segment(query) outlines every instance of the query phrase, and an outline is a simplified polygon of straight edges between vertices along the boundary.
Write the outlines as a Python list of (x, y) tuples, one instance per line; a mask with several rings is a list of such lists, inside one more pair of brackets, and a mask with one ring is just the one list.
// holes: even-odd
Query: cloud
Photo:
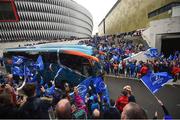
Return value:
[(99, 24), (105, 16), (113, 6), (116, 2), (118, 0), (73, 0), (75, 1), (83, 6), (87, 9), (89, 10), (93, 17), (94, 26), (93, 33), (94, 34), (98, 32), (98, 26)]

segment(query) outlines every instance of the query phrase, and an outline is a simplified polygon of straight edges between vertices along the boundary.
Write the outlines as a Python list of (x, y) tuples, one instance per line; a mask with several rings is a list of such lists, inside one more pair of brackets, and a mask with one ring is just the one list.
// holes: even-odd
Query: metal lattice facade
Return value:
[(0, 29), (1, 29), (0, 33), (1, 41), (7, 41), (12, 40), (10, 41), (19, 40), (48, 40), (52, 39), (69, 38), (73, 36), (76, 37), (80, 38), (85, 37), (90, 37), (92, 33), (93, 28), (93, 24), (92, 17), (89, 11), (87, 10), (83, 7), (72, 0), (14, 0), (17, 10), (20, 19), (19, 22), (0, 22)]

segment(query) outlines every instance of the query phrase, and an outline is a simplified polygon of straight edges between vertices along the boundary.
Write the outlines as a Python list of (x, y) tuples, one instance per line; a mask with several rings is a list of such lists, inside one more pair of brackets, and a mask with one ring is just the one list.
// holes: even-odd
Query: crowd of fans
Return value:
[[(41, 96), (37, 96), (36, 89), (36, 85), (31, 83), (26, 84), (21, 90), (17, 90), (13, 82), (13, 75), (9, 75), (4, 78), (5, 82), (0, 84), (0, 118), (3, 119), (32, 119), (121, 119), (147, 119), (147, 114), (141, 106), (136, 103), (136, 99), (132, 92), (131, 86), (127, 85), (123, 88), (120, 95), (116, 101), (111, 98), (109, 103), (107, 98), (101, 95), (101, 93), (94, 94), (94, 89), (90, 87), (86, 96), (85, 101), (80, 97), (77, 87), (71, 88), (69, 87), (68, 83), (64, 82), (60, 84), (57, 82), (51, 84), (55, 84), (55, 90), (52, 96), (45, 96), (45, 90), (42, 85), (41, 92)], [(156, 98), (162, 107), (164, 111), (164, 118), (172, 119), (167, 110), (164, 106), (162, 102), (157, 98)], [(157, 111), (152, 118), (157, 119)], [(73, 88), (73, 97), (70, 92)]]
[(95, 56), (99, 58), (101, 60), (102, 66), (104, 70), (107, 74), (122, 75), (126, 77), (139, 78), (144, 75), (149, 71), (158, 72), (167, 72), (173, 76), (176, 81), (179, 77), (180, 69), (180, 55), (179, 51), (173, 52), (175, 53), (167, 57), (165, 57), (162, 53), (159, 57), (155, 59), (151, 60), (150, 59), (145, 62), (141, 61), (137, 61), (136, 59), (124, 59), (130, 57), (134, 54), (138, 53), (138, 52), (147, 50), (148, 47), (142, 44), (139, 44), (135, 42), (131, 41), (125, 39), (125, 36), (109, 36), (107, 37), (96, 37), (96, 39), (92, 39), (85, 41), (81, 41), (80, 44), (84, 44), (92, 46), (95, 48)]
[[(10, 74), (4, 78), (1, 77), (0, 92), (0, 119), (9, 118), (14, 118), (19, 119), (17, 118), (31, 119), (36, 118), (36, 119), (40, 118), (49, 119), (102, 119), (116, 119), (121, 118), (125, 119), (136, 118), (140, 118), (144, 119), (148, 117), (145, 112), (136, 102), (135, 98), (132, 94), (131, 86), (125, 86), (122, 91), (122, 95), (116, 100), (111, 99), (109, 103), (107, 98), (103, 96), (99, 93), (95, 94), (93, 87), (90, 86), (88, 92), (84, 101), (79, 94), (77, 87), (71, 88), (69, 86), (65, 81), (60, 84), (57, 82), (51, 83), (55, 85), (55, 89), (54, 93), (50, 96), (45, 95), (46, 90), (42, 85), (41, 91), (41, 95), (37, 97), (36, 89), (36, 85), (31, 83), (27, 83), (21, 90), (17, 90), (14, 84), (14, 80), (13, 75)], [(70, 92), (73, 88), (73, 97)], [(137, 108), (139, 109), (134, 109), (134, 107)]]
[[(119, 97), (115, 100), (111, 99), (108, 102), (108, 98), (99, 93), (95, 92), (94, 86), (89, 86), (88, 91), (84, 100), (80, 97), (77, 87), (70, 87), (68, 83), (64, 80), (65, 81), (58, 82), (58, 80), (50, 82), (41, 86), (40, 95), (37, 91), (37, 85), (33, 84), (26, 84), (21, 90), (17, 90), (14, 81), (16, 76), (9, 74), (5, 76), (0, 72), (0, 119), (7, 118), (22, 118), (26, 119), (31, 118), (31, 119), (35, 118), (54, 119), (121, 119), (147, 119), (146, 113), (141, 106), (136, 103), (135, 97), (132, 93), (131, 86), (128, 85), (123, 88)], [(110, 36), (108, 37), (102, 37), (96, 38), (86, 41), (79, 43), (90, 45), (95, 48), (95, 53), (94, 55), (100, 59), (103, 67), (107, 74), (115, 74), (116, 76), (122, 74), (129, 77), (139, 77), (146, 74), (150, 70), (157, 72), (161, 72), (165, 71), (171, 74), (176, 78), (179, 76), (180, 54), (177, 52), (170, 58), (161, 57), (153, 61), (141, 62), (143, 61), (138, 62), (135, 60), (123, 60), (131, 55), (147, 49), (143, 44), (138, 44), (131, 41), (125, 41), (124, 36), (118, 37)], [(165, 115), (169, 117), (169, 114), (160, 100), (158, 100), (164, 111)], [(50, 90), (53, 85), (55, 87), (55, 91), (50, 95), (45, 93)], [(154, 118), (158, 118), (157, 117), (156, 113)]]

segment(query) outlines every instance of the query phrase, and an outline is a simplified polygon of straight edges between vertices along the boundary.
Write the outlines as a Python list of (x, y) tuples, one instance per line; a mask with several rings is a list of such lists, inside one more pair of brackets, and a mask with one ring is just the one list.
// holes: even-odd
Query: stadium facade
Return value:
[(105, 35), (117, 35), (127, 33), (132, 33), (136, 31), (141, 31), (143, 39), (146, 40), (149, 46), (158, 48), (159, 51), (167, 53), (167, 52), (171, 53), (176, 50), (180, 50), (179, 46), (178, 45), (180, 38), (180, 0), (118, 0), (112, 8), (101, 22), (98, 27), (98, 33), (100, 36)]
[(99, 35), (103, 35), (107, 34), (107, 35), (135, 31), (135, 30), (145, 28), (150, 26), (150, 21), (162, 19), (171, 17), (172, 9), (173, 7), (178, 6), (180, 5), (180, 0), (118, 0), (112, 8), (101, 22), (98, 27), (98, 33)]
[[(51, 40), (56, 39), (76, 37), (77, 38), (86, 38), (91, 36), (92, 34), (93, 26), (93, 22), (91, 13), (85, 8), (74, 1), (72, 0), (9, 0), (4, 0), (2, 1), (1, 2), (1, 13), (2, 13), (6, 14), (0, 16), (0, 29), (1, 27), (0, 36), (1, 36), (0, 41), (6, 41), (29, 40)], [(15, 20), (12, 20), (11, 11), (16, 12), (15, 16)]]

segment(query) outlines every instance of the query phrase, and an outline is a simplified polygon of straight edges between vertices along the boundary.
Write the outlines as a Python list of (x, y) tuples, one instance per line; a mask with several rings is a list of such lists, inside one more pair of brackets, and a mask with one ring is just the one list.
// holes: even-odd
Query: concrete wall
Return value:
[(105, 28), (104, 24), (105, 20), (104, 18), (103, 21), (99, 24), (98, 29), (98, 35), (104, 35), (104, 28), (105, 30), (104, 26)]
[(146, 30), (144, 31), (142, 37), (146, 40), (150, 47), (155, 47), (159, 49), (160, 51), (161, 43), (161, 35), (171, 33), (178, 33), (179, 35), (180, 31), (180, 16), (176, 16), (178, 17), (166, 18), (167, 19), (158, 20), (150, 22), (150, 27)]
[[(149, 23), (151, 20), (155, 20), (165, 18), (167, 18), (171, 16), (168, 11), (160, 14), (149, 19), (147, 14), (159, 8), (172, 2), (179, 2), (179, 0), (119, 0), (117, 6), (115, 3), (115, 8), (114, 6), (110, 12), (109, 12), (105, 18), (105, 33), (108, 34), (114, 34), (122, 32), (128, 32), (143, 28), (149, 27)], [(102, 26), (103, 26), (103, 22), (101, 22), (101, 24), (99, 26), (99, 34), (102, 35), (103, 35)]]
[(180, 16), (180, 6), (176, 6), (178, 7), (173, 7), (172, 12), (172, 17)]

